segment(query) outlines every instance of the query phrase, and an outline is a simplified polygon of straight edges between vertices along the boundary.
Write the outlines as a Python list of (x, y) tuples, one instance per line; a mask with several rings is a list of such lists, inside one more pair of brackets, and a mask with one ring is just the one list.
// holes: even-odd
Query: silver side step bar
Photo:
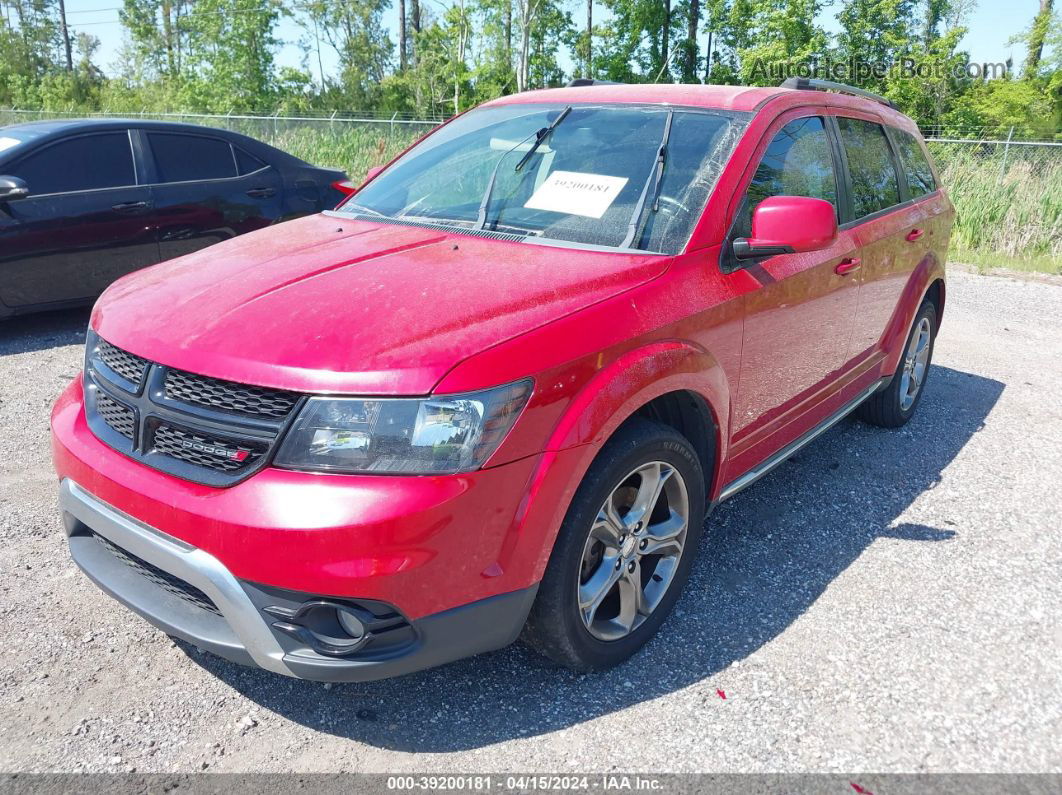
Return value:
[(815, 427), (755, 467), (725, 486), (720, 493), (717, 504), (723, 502), (754, 483), (832, 427), (883, 386), (890, 381), (890, 376), (877, 381)]

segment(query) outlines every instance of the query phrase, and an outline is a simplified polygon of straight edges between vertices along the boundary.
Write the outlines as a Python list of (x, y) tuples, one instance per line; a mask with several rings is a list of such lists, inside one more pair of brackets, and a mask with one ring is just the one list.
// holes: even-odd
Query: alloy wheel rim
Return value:
[(906, 411), (913, 405), (923, 383), (929, 363), (929, 352), (931, 336), (930, 319), (923, 317), (913, 334), (904, 357), (900, 388), (900, 397), (901, 409)]
[(593, 637), (605, 641), (619, 640), (634, 632), (657, 608), (675, 577), (684, 548), (689, 520), (689, 497), (685, 482), (677, 469), (669, 464), (657, 461), (641, 465), (620, 481), (602, 504), (589, 532), (580, 561), (576, 593), (579, 614), (584, 626)]

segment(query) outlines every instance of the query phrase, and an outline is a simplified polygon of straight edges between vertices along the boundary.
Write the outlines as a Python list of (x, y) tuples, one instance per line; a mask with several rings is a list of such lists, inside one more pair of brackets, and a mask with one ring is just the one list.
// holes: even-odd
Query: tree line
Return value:
[[(1062, 23), (1052, 0), (1040, 0), (1039, 10), (1012, 44), (1023, 44), (1024, 61), (984, 74), (960, 46), (975, 0), (843, 0), (835, 7), (824, 0), (529, 0), (394, 0), (399, 22), (393, 35), (383, 22), (393, 0), (123, 0), (116, 10), (124, 33), (119, 59), (104, 73), (97, 62), (99, 39), (70, 22), (63, 0), (0, 0), (0, 106), (52, 110), (308, 113), (316, 111), (350, 110), (446, 117), (501, 94), (565, 84), (573, 75), (620, 81), (774, 85), (781, 75), (815, 73), (835, 76), (837, 67), (866, 64), (892, 68), (847, 69), (843, 81), (886, 95), (921, 124), (948, 132), (1062, 137)], [(278, 27), (284, 18), (296, 22), (302, 58), (300, 68), (277, 65)], [(828, 31), (820, 21), (825, 7), (835, 10), (835, 31)]]

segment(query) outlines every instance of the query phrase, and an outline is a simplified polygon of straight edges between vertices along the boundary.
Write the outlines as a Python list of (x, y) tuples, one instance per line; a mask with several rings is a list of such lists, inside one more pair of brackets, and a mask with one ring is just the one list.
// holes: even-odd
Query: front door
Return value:
[(158, 261), (158, 245), (146, 217), (150, 211), (150, 193), (148, 187), (138, 186), (128, 131), (121, 130), (80, 135), (52, 143), (32, 151), (4, 170), (26, 181), (30, 196), (0, 205), (0, 298), (7, 307), (17, 308), (93, 298), (118, 277)]
[[(746, 295), (741, 367), (731, 414), (731, 477), (736, 477), (763, 459), (763, 450), (776, 449), (788, 441), (786, 426), (807, 409), (835, 392), (836, 375), (846, 363), (847, 339), (858, 292), (855, 277), (843, 265), (857, 256), (851, 236), (842, 231), (833, 245), (821, 251), (779, 255), (748, 263), (736, 263), (760, 286)], [(730, 239), (750, 236), (752, 213), (758, 203), (768, 197), (787, 195), (824, 199), (838, 208), (838, 158), (823, 117), (803, 115), (799, 111), (776, 122), (741, 203)]]

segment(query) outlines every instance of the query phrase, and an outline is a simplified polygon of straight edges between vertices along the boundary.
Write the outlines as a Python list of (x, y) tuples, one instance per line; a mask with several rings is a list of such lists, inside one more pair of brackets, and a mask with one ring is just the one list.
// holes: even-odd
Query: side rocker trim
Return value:
[(755, 467), (726, 485), (721, 491), (716, 504), (723, 502), (757, 481), (840, 421), (885, 384), (891, 381), (891, 376), (877, 380), (861, 393), (819, 424)]

